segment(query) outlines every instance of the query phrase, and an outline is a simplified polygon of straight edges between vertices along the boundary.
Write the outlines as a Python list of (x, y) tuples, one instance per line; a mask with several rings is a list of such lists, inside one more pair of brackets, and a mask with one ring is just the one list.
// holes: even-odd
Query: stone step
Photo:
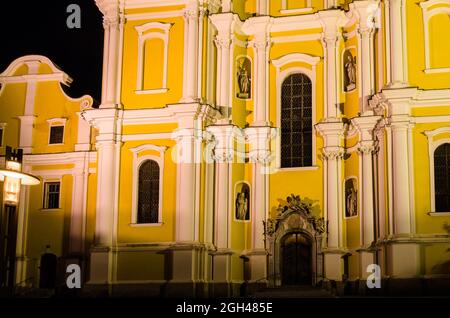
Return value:
[(270, 288), (266, 288), (262, 290), (257, 291), (248, 296), (251, 298), (329, 298), (333, 297), (330, 293), (323, 289), (310, 286), (285, 286), (287, 287)]

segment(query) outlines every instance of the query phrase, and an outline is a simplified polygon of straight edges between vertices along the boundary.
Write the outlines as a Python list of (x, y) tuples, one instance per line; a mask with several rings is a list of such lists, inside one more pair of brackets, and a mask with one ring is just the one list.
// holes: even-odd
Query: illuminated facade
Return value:
[(17, 282), (23, 285), (37, 284), (38, 259), (47, 244), (68, 262), (79, 260), (85, 273), (86, 288), (112, 286), (112, 291), (119, 294), (142, 289), (148, 295), (238, 295), (243, 282), (253, 285), (318, 284), (341, 287), (347, 284), (364, 289), (369, 264), (381, 266), (382, 290), (389, 292), (401, 287), (419, 293), (449, 283), (450, 271), (450, 88), (450, 43), (440, 36), (450, 32), (450, 0), (409, 1), (267, 0), (230, 1), (206, 0), (96, 0), (103, 15), (105, 28), (102, 97), (97, 109), (88, 95), (76, 100), (64, 95), (59, 84), (70, 84), (70, 78), (42, 56), (27, 56), (16, 60), (0, 76), (0, 124), (2, 144), (24, 149), (24, 170), (43, 178), (42, 186), (23, 190), (19, 217)]

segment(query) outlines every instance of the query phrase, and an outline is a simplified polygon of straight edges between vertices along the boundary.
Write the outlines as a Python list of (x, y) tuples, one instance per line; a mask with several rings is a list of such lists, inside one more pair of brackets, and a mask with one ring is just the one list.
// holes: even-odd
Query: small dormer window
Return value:
[(66, 119), (64, 118), (53, 118), (55, 119), (48, 120), (49, 126), (49, 144), (52, 145), (64, 144), (64, 139), (65, 127)]

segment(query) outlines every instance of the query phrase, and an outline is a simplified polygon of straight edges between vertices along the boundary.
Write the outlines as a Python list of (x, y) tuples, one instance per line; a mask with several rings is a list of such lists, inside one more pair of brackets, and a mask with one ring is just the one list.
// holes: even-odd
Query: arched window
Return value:
[(281, 168), (312, 166), (312, 83), (307, 75), (300, 73), (295, 73), (286, 78), (282, 84), (281, 99)]
[(153, 160), (146, 160), (141, 165), (139, 169), (139, 178), (138, 201), (137, 223), (158, 223), (159, 203), (160, 168), (157, 162)]
[(436, 148), (434, 155), (434, 166), (435, 188), (435, 212), (450, 212), (450, 143), (445, 143)]

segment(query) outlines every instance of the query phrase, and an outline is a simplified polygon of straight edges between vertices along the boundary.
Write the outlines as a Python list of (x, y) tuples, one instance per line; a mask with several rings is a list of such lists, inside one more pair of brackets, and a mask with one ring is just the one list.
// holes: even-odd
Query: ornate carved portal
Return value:
[(286, 199), (287, 203), (278, 208), (279, 214), (274, 218), (269, 219), (266, 225), (266, 237), (269, 254), (268, 271), (268, 276), (269, 286), (274, 287), (284, 285), (293, 285), (308, 284), (315, 285), (323, 279), (323, 265), (322, 240), (325, 227), (323, 219), (312, 215), (312, 205), (301, 200), (299, 196), (292, 195)]

